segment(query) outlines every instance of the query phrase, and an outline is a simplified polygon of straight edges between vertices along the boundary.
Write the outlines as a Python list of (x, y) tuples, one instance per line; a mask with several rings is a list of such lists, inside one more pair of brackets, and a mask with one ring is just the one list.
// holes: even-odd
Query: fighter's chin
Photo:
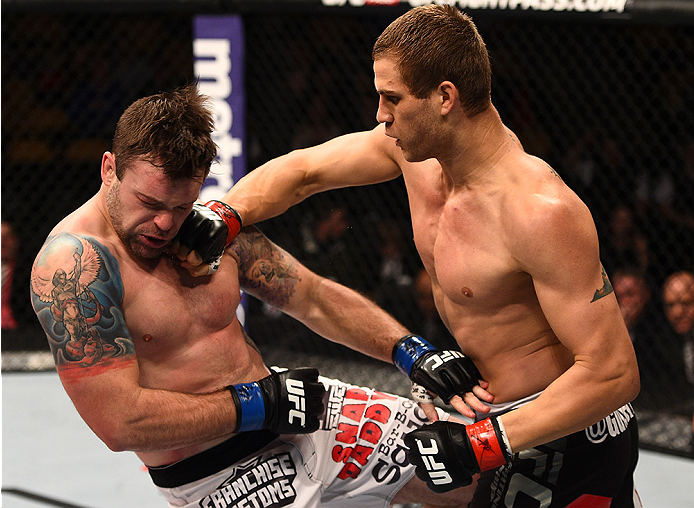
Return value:
[(396, 144), (400, 149), (403, 157), (408, 163), (420, 162), (426, 159), (417, 156), (416, 154), (404, 147), (400, 139), (397, 139)]
[(128, 244), (129, 250), (137, 257), (148, 260), (157, 259), (161, 257), (165, 253), (168, 243), (161, 246), (153, 246), (147, 245), (132, 238)]
[(144, 246), (140, 244), (131, 244), (130, 249), (133, 254), (137, 257), (148, 260), (157, 259), (161, 257), (164, 252), (164, 248), (159, 248), (155, 249)]
[(417, 155), (411, 152), (406, 151), (408, 150), (401, 149), (401, 152), (405, 160), (410, 163), (422, 162), (422, 161), (426, 160), (426, 158), (417, 156)]

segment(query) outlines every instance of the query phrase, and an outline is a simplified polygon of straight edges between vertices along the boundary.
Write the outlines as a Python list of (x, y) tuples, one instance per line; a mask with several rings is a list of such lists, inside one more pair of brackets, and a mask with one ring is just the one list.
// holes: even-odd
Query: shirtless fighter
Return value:
[[(331, 189), (377, 183), (403, 176), (408, 194), (415, 244), (432, 282), (438, 311), (465, 354), (472, 358), (496, 399), (492, 411), (470, 426), (440, 421), (409, 434), (407, 442), (419, 476), (438, 492), (469, 483), (476, 472), (482, 472), (471, 506), (634, 507), (633, 473), (638, 456), (636, 423), (630, 402), (639, 391), (639, 375), (634, 351), (607, 276), (601, 265), (597, 233), (589, 210), (547, 163), (525, 152), (491, 103), (491, 72), (487, 49), (471, 19), (452, 6), (428, 5), (412, 9), (394, 21), (376, 41), (373, 54), (376, 91), (380, 95), (376, 129), (338, 137), (316, 147), (297, 150), (265, 164), (242, 178), (223, 199), (249, 225), (276, 215), (310, 195)], [(194, 241), (178, 252), (190, 266), (203, 266)]]
[[(135, 450), (171, 507), (205, 507), (354, 506), (387, 508), (391, 502), (426, 502), (431, 506), (460, 506), (469, 499), (469, 489), (432, 497), (407, 460), (402, 437), (427, 419), (412, 400), (321, 378), (315, 369), (270, 371), (236, 317), (241, 288), (290, 314), (321, 335), (387, 361), (398, 339), (415, 340), (402, 325), (358, 293), (312, 273), (253, 228), (245, 228), (220, 258), (215, 275), (194, 279), (166, 249), (193, 208), (208, 216), (201, 239), (213, 245), (240, 232), (195, 200), (217, 150), (211, 138), (212, 116), (195, 84), (182, 89), (139, 99), (127, 109), (118, 122), (111, 152), (104, 153), (101, 163), (102, 185), (96, 195), (56, 225), (36, 258), (31, 277), (32, 304), (46, 332), (63, 386), (83, 419), (111, 450)], [(452, 352), (438, 351), (410, 357), (411, 375), (452, 397), (457, 392), (476, 410), (488, 409), (470, 390), (489, 402), (491, 396), (477, 384), (479, 375), (471, 361)], [(443, 384), (448, 376), (465, 390), (454, 392)], [(434, 372), (428, 364), (443, 365)]]

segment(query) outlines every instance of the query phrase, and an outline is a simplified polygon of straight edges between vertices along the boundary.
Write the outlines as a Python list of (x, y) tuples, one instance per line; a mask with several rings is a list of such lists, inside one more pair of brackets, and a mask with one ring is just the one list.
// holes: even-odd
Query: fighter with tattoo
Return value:
[[(400, 342), (425, 344), (364, 296), (308, 270), (251, 226), (241, 230), (238, 218), (221, 204), (195, 202), (217, 151), (212, 139), (212, 112), (194, 84), (138, 100), (123, 113), (116, 127), (112, 151), (104, 153), (101, 162), (101, 186), (97, 194), (56, 225), (34, 261), (31, 282), (32, 304), (49, 340), (61, 382), (84, 421), (110, 449), (135, 451), (171, 507), (279, 506), (352, 506), (386, 508), (393, 502), (425, 502), (431, 506), (462, 506), (469, 500), (468, 489), (432, 496), (408, 459), (403, 437), (426, 421), (424, 412), (411, 400), (317, 376), (317, 368), (291, 369), (269, 368), (236, 316), (242, 290), (281, 309), (324, 337), (388, 362)], [(436, 394), (465, 399), (470, 414), (489, 409), (483, 402), (492, 399), (472, 362), (458, 352), (438, 351), (429, 345), (425, 355), (411, 349), (409, 373)], [(180, 230), (196, 235), (206, 244), (222, 247), (212, 260), (217, 271), (195, 279), (170, 250), (171, 242)], [(451, 389), (443, 380), (464, 376), (467, 383)], [(422, 359), (435, 363), (444, 358), (451, 359), (434, 373)]]
[[(50, 316), (63, 326), (54, 328), (48, 339), (56, 355), (56, 363), (61, 364), (72, 361), (78, 362), (82, 365), (92, 365), (105, 356), (113, 356), (118, 350), (116, 345), (104, 342), (96, 324), (101, 322), (104, 308), (89, 287), (98, 276), (100, 261), (95, 249), (88, 241), (73, 237), (70, 242), (51, 244), (43, 253), (51, 253), (36, 261), (32, 272), (31, 287), (41, 303), (36, 302), (37, 307), (43, 307), (43, 311), (39, 315), (39, 319), (47, 319), (46, 306), (50, 311)], [(69, 254), (73, 248), (72, 256), (74, 265), (68, 274), (70, 258)], [(61, 249), (53, 248), (60, 244)]]
[[(487, 47), (471, 18), (450, 5), (424, 5), (408, 11), (391, 23), (377, 39), (372, 52), (379, 125), (368, 131), (345, 134), (313, 147), (300, 149), (273, 159), (245, 175), (222, 199), (248, 225), (267, 219), (319, 191), (378, 183), (402, 177), (406, 188), (415, 244), (432, 284), (437, 310), (463, 352), (473, 360), (496, 398), (492, 413), (480, 413), (472, 426), (440, 421), (410, 434), (411, 455), (418, 465), (418, 473), (437, 493), (470, 482), (481, 472), (472, 507), (505, 506), (589, 506), (634, 507), (633, 473), (638, 455), (638, 435), (630, 402), (639, 392), (639, 376), (635, 353), (611, 286), (601, 265), (598, 235), (589, 209), (547, 163), (524, 151), (517, 138), (505, 126), (491, 99), (492, 71)], [(201, 242), (191, 237), (180, 241), (194, 251)], [(414, 341), (404, 345), (407, 352), (425, 348)]]

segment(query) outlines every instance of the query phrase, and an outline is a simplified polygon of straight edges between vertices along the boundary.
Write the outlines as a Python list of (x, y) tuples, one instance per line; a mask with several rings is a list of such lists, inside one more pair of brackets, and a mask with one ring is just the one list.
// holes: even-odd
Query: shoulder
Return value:
[(508, 184), (503, 202), (504, 214), (514, 228), (520, 227), (522, 231), (530, 230), (536, 232), (544, 230), (551, 226), (568, 225), (578, 220), (581, 225), (586, 221), (592, 223), (590, 212), (585, 204), (566, 184), (552, 167), (544, 161), (536, 157), (523, 154), (513, 161), (513, 170), (508, 179)]
[(97, 286), (119, 301), (122, 299), (123, 289), (118, 259), (100, 239), (84, 234), (77, 234), (66, 231), (61, 231), (50, 235), (39, 252), (32, 266), (31, 284), (32, 296), (43, 300), (61, 284), (63, 279), (76, 283), (83, 289), (93, 286)]
[(561, 179), (554, 169), (540, 159), (530, 156), (519, 161), (519, 171), (514, 177), (515, 181), (510, 187), (502, 206), (503, 229), (512, 252), (522, 263), (528, 263), (557, 255), (563, 256), (581, 250), (597, 248), (597, 234), (591, 213), (586, 205)]
[[(30, 286), (32, 306), (47, 336), (61, 379), (74, 381), (93, 371), (84, 369), (98, 364), (116, 367), (127, 366), (121, 360), (129, 361), (133, 358), (134, 350), (122, 311), (123, 287), (118, 260), (100, 240), (87, 235), (61, 231), (47, 239), (35, 260), (32, 269)], [(108, 358), (108, 364), (100, 361)]]

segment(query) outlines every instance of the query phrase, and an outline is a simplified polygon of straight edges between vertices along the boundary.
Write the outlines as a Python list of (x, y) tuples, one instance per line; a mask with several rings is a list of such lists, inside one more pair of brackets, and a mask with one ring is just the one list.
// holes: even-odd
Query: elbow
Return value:
[[(310, 158), (311, 148), (304, 148), (292, 151), (286, 156), (289, 160), (289, 165), (292, 169), (292, 180), (294, 184), (292, 191), (292, 201), (294, 205), (318, 193), (332, 189), (322, 172), (318, 170), (315, 163)], [(282, 176), (287, 180), (288, 171), (284, 171)]]
[(107, 441), (103, 441), (106, 445), (111, 451), (116, 452), (130, 451), (133, 449), (128, 446), (123, 442), (114, 440)]
[(118, 411), (110, 410), (104, 412), (103, 416), (96, 419), (86, 420), (91, 429), (96, 435), (110, 450), (115, 452), (130, 451), (135, 451), (140, 449), (143, 443), (147, 438), (143, 433), (142, 429), (138, 430), (137, 420), (129, 418), (125, 415), (125, 411)]
[(125, 425), (112, 424), (110, 425), (102, 425), (97, 428), (93, 427), (91, 428), (97, 436), (112, 452), (132, 451), (136, 448), (132, 439), (132, 434), (127, 430)]
[(641, 386), (640, 381), (640, 374), (637, 366), (635, 366), (631, 376), (630, 389), (628, 397), (628, 402), (632, 401), (639, 395)]
[(638, 396), (640, 389), (640, 376), (637, 362), (635, 356), (632, 361), (627, 362), (624, 366), (621, 374), (619, 377), (622, 390), (619, 391), (622, 393), (622, 399), (623, 405), (632, 401)]
[(286, 313), (312, 330), (316, 323), (321, 321), (324, 315), (324, 304), (333, 296), (326, 296), (325, 290), (327, 284), (335, 284), (328, 279), (318, 275), (313, 272), (309, 272), (302, 276), (302, 284), (306, 285), (299, 305), (295, 305), (290, 309), (283, 309)]

